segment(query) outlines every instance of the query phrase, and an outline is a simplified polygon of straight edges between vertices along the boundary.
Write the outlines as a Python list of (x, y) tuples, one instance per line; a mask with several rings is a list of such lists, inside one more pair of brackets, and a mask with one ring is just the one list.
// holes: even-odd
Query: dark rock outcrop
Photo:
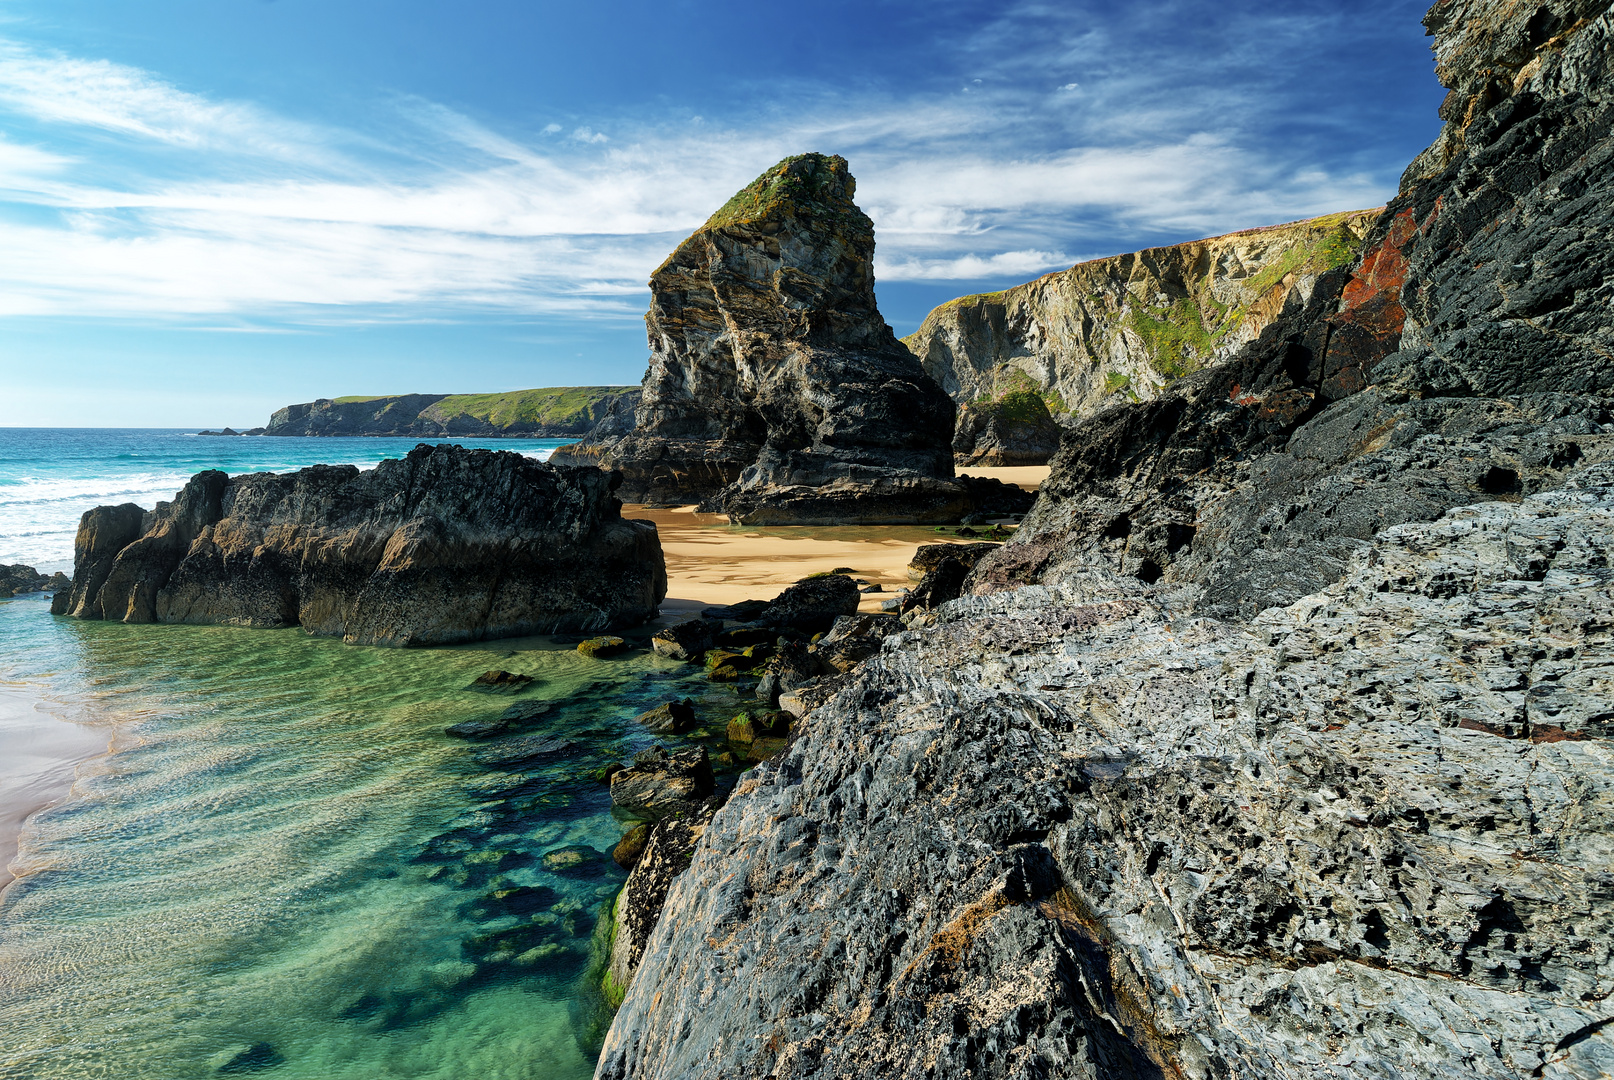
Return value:
[(856, 613), (860, 597), (856, 584), (850, 577), (838, 573), (805, 579), (781, 592), (755, 620), (763, 626), (790, 628), (810, 633), (828, 631), (839, 616)]
[(310, 633), (362, 644), (417, 645), (634, 625), (654, 616), (667, 587), (655, 525), (621, 519), (610, 476), (597, 470), (554, 468), (513, 453), (423, 446), (365, 473), (351, 466), (315, 466), (289, 475), (200, 473), (170, 502), (146, 514), (133, 504), (89, 510), (79, 525), (73, 592), (52, 605), (57, 613), (135, 623), (160, 622), (272, 627), (300, 625)]
[(952, 446), (957, 466), (996, 467), (1046, 464), (1057, 450), (1063, 430), (1042, 395), (1027, 389), (1014, 389), (995, 399), (980, 399), (959, 407)]
[(877, 309), (873, 286), (874, 225), (852, 200), (856, 184), (843, 158), (809, 153), (784, 160), (730, 200), (654, 272), (646, 321), (652, 353), (634, 431), (622, 439), (598, 437), (556, 453), (557, 462), (604, 465), (624, 473), (623, 497), (657, 502), (705, 500), (738, 522), (750, 524), (933, 523), (959, 520), (982, 494), (952, 478), (953, 403), (894, 336)]
[(1614, 451), (1609, 169), (1614, 18), (1604, 4), (1442, 0), (1428, 16), (1448, 87), (1447, 130), (1365, 238), (1357, 258), (1288, 293), (1282, 313), (1238, 353), (1145, 401), (1108, 409), (1068, 430), (1036, 508), (1016, 538), (975, 567), (972, 594), (920, 613), (858, 667), (780, 698), (796, 717), (789, 750), (739, 783), (673, 884), (599, 1061), (598, 1078), (947, 1076), (1265, 1078), (1599, 1077), (1614, 1074), (1614, 888), (1614, 695)]
[(0, 565), (0, 598), (15, 596), (36, 592), (62, 593), (70, 590), (71, 582), (66, 576), (59, 572), (49, 575), (41, 574), (29, 565), (16, 564), (12, 565)]
[(698, 663), (706, 651), (712, 648), (716, 635), (722, 632), (722, 621), (715, 619), (698, 618), (688, 620), (660, 631), (652, 638), (651, 645), (656, 654), (684, 662)]

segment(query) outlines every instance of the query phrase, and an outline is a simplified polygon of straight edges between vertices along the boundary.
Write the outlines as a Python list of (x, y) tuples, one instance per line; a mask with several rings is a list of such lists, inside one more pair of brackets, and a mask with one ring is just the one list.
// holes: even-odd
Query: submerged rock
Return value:
[(534, 676), (500, 670), (493, 670), (484, 673), (473, 680), (470, 689), (490, 693), (517, 693), (526, 688), (536, 681)]
[(316, 466), (285, 475), (198, 473), (176, 498), (146, 515), (133, 505), (95, 508), (83, 516), (76, 545), (74, 587), (65, 602), (59, 595), (52, 611), (84, 618), (265, 627), (300, 625), (311, 634), (341, 637), (353, 644), (418, 645), (638, 624), (653, 616), (666, 590), (665, 570), (654, 524), (621, 519), (610, 476), (596, 470), (555, 468), (514, 453), (423, 446), (365, 472), (351, 466)]

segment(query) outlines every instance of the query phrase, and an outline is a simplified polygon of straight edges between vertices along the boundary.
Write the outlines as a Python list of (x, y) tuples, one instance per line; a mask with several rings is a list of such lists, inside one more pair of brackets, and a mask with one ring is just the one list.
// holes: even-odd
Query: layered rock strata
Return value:
[(1002, 292), (962, 297), (936, 308), (904, 342), (962, 409), (953, 449), (960, 465), (1044, 464), (1058, 448), (1057, 422), (1082, 417), (1115, 400), (1149, 401), (1176, 379), (1227, 359), (1281, 314), (1291, 290), (1305, 298), (1326, 271), (1352, 263), (1380, 211), (1372, 210), (1327, 216), (1085, 262)]
[(52, 612), (97, 620), (293, 627), (359, 644), (422, 645), (634, 625), (653, 617), (666, 591), (666, 572), (654, 524), (622, 519), (611, 476), (598, 470), (555, 468), (514, 453), (423, 446), (364, 473), (352, 466), (316, 466), (286, 475), (199, 473), (176, 497), (146, 513), (133, 504), (96, 508), (84, 514), (77, 536), (73, 588), (54, 597)]
[(624, 472), (623, 497), (657, 502), (706, 500), (737, 522), (752, 524), (931, 523), (954, 521), (986, 502), (1019, 503), (1019, 495), (1003, 486), (954, 480), (952, 463), (953, 403), (895, 338), (877, 309), (873, 286), (874, 225), (853, 201), (855, 182), (843, 158), (809, 154), (787, 159), (741, 191), (670, 255), (651, 277), (652, 302), (646, 318), (651, 354), (634, 431), (622, 438), (600, 437), (557, 453), (556, 461), (601, 464)]
[(1551, 493), (1456, 510), (1437, 523), (1396, 526), (1359, 554), (1341, 583), (1245, 625), (1194, 617), (1190, 593), (1108, 573), (952, 603), (853, 673), (831, 700), (802, 718), (791, 751), (746, 779), (710, 824), (668, 899), (601, 1056), (600, 1078), (1026, 1076), (1595, 1077), (1613, 1070), (1610, 851), (1614, 843), (1613, 620), (1614, 471), (1598, 466)]

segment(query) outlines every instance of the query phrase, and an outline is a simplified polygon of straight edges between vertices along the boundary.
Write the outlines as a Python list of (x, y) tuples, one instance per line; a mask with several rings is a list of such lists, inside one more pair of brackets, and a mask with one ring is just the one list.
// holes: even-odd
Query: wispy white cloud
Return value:
[[(0, 40), (0, 112), (34, 121), (40, 146), (0, 140), (0, 314), (119, 314), (170, 318), (273, 314), (291, 322), (374, 317), (378, 306), (411, 318), (437, 318), (458, 309), (568, 314), (580, 318), (636, 319), (642, 310), (645, 279), (679, 238), (761, 169), (789, 153), (816, 148), (848, 155), (860, 180), (858, 199), (876, 221), (881, 281), (945, 281), (1028, 276), (1071, 262), (1063, 247), (1093, 249), (1083, 230), (1098, 220), (1110, 236), (1171, 230), (1200, 234), (1369, 204), (1382, 194), (1369, 177), (1293, 166), (1185, 121), (1207, 106), (1200, 100), (1175, 113), (1147, 95), (1094, 116), (1047, 112), (1046, 99), (1120, 102), (1116, 84), (1091, 88), (1074, 44), (1063, 69), (1032, 95), (971, 81), (972, 93), (903, 99), (805, 95), (791, 114), (639, 128), (610, 117), (611, 137), (592, 126), (549, 124), (526, 141), (431, 102), (400, 100), (378, 134), (336, 131), (286, 118), (254, 105), (215, 101), (128, 66), (43, 52)], [(1005, 127), (1051, 116), (1068, 126), (1063, 141), (1031, 151)], [(54, 149), (51, 132), (85, 127), (113, 135), (118, 149)], [(154, 146), (167, 155), (163, 169), (139, 170), (140, 150)]]

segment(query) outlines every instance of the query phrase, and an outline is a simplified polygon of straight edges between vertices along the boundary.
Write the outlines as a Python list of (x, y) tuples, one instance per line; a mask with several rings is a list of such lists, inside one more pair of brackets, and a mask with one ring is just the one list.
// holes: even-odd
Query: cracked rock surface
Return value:
[(1614, 1071), (1614, 788), (1614, 567), (1614, 468), (1579, 469), (1563, 489), (1457, 509), (1435, 522), (1397, 525), (1354, 554), (1342, 581), (1242, 625), (1192, 615), (1192, 592), (1095, 570), (1078, 580), (959, 600), (898, 635), (805, 719), (789, 753), (744, 782), (708, 827), (689, 870), (677, 879), (601, 1058), (600, 1077), (1072, 1076), (1595, 1077)]

